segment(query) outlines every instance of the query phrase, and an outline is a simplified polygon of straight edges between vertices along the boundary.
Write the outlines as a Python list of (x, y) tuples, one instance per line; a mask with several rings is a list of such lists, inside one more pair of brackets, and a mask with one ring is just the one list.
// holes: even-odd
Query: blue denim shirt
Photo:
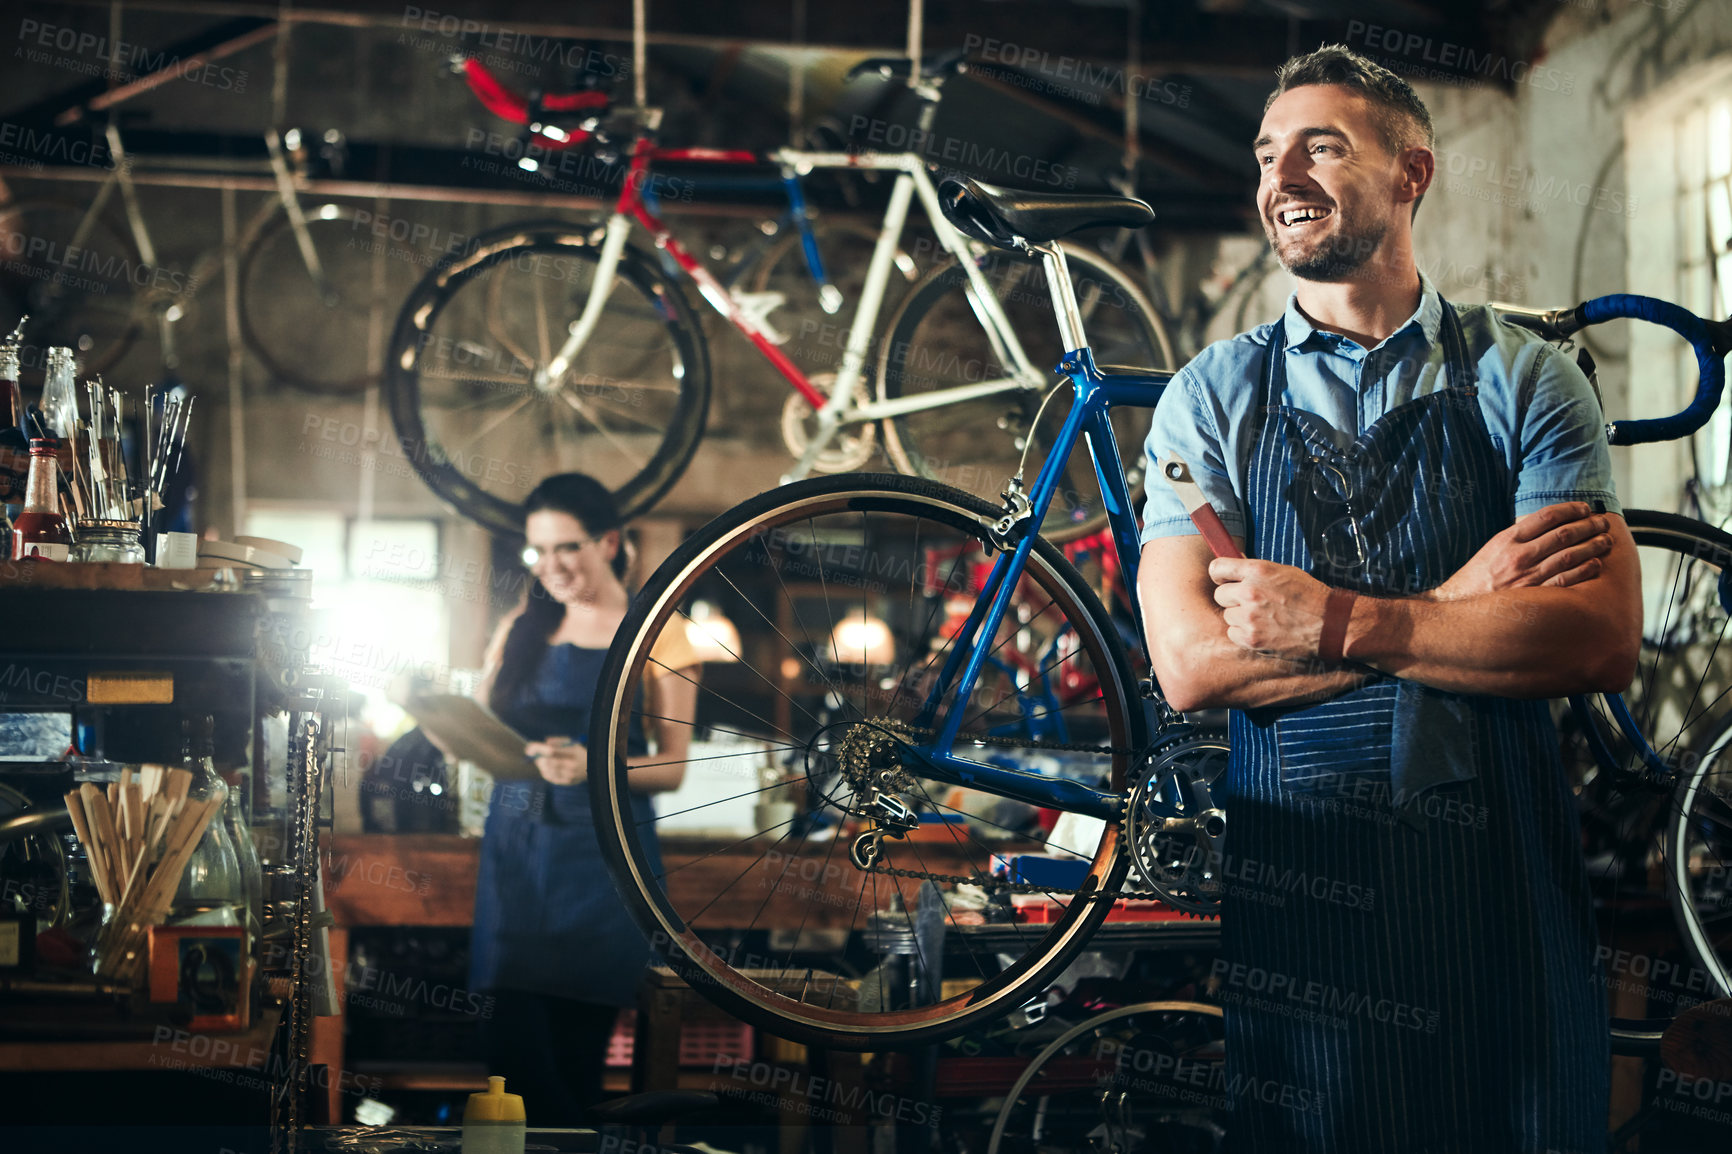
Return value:
[[(1573, 360), (1528, 331), (1501, 321), (1480, 305), (1457, 307), (1480, 389), (1479, 398), (1488, 428), (1515, 479), (1515, 517), (1564, 500), (1604, 501), (1606, 510), (1619, 513), (1602, 413), (1591, 386)], [(1281, 403), (1318, 414), (1335, 427), (1342, 447), (1389, 410), (1448, 385), (1438, 333), (1443, 301), (1422, 272), (1422, 298), (1413, 317), (1370, 351), (1347, 337), (1313, 328), (1291, 296), (1280, 323), (1285, 325), (1287, 390)], [(1152, 457), (1181, 456), (1231, 534), (1245, 536), (1243, 503), (1253, 442), (1259, 371), (1273, 323), (1213, 344), (1178, 372), (1155, 410), (1145, 452)], [(1148, 469), (1142, 541), (1196, 533), (1175, 493), (1157, 470)]]

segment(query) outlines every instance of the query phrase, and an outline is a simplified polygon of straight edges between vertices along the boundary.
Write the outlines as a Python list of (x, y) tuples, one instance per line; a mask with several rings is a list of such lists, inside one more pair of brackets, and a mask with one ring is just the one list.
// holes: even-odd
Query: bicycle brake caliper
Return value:
[(1006, 507), (1006, 514), (993, 524), (989, 531), (995, 545), (1002, 550), (1009, 550), (1027, 534), (1032, 518), (1032, 506), (1022, 487), (1020, 473), (1011, 478), (1001, 497)]

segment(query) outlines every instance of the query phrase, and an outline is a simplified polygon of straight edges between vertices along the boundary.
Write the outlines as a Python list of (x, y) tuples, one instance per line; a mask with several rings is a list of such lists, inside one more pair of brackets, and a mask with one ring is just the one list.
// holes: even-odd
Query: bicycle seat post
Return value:
[(1040, 254), (1053, 302), (1054, 311), (1065, 353), (1069, 354), (1087, 347), (1080, 310), (1069, 274), (1067, 261), (1062, 247), (1056, 241), (1027, 247), (1030, 251)]

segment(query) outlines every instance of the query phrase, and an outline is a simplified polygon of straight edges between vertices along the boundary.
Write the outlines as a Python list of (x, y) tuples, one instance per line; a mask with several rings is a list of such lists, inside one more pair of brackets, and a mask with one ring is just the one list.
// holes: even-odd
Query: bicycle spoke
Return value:
[(580, 416), (589, 420), (602, 435), (607, 440), (624, 455), (631, 459), (637, 468), (642, 469), (648, 464), (648, 457), (635, 452), (628, 447), (623, 440), (575, 399), (562, 390), (557, 396)]
[(457, 443), (455, 448), (459, 450), (471, 447), (488, 434), (501, 425), (533, 400), (533, 395), (522, 397), (516, 404), (495, 416), (485, 423), (471, 436)]

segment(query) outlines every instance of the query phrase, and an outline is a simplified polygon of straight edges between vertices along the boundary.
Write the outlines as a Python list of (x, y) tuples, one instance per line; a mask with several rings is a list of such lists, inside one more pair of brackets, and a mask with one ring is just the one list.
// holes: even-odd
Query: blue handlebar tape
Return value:
[(1577, 310), (1587, 325), (1618, 318), (1642, 319), (1671, 329), (1691, 343), (1698, 360), (1699, 381), (1695, 397), (1684, 410), (1669, 417), (1612, 422), (1607, 427), (1609, 441), (1616, 446), (1674, 440), (1689, 436), (1705, 425), (1720, 402), (1724, 387), (1724, 366), (1714, 347), (1706, 322), (1682, 307), (1660, 299), (1630, 294), (1614, 294), (1585, 301)]

